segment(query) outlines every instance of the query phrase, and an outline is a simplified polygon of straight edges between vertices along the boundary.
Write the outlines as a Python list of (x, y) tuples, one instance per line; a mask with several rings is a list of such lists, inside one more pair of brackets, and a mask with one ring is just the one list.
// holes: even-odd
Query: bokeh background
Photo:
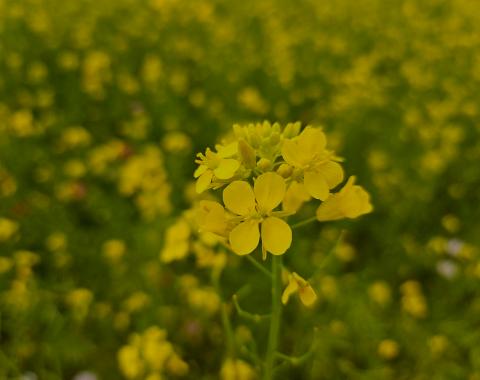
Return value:
[[(284, 260), (313, 283), (320, 300), (311, 311), (295, 301), (285, 308), (281, 350), (298, 355), (310, 346), (313, 326), (318, 328), (318, 341), (310, 363), (283, 371), (283, 379), (480, 379), (480, 143), (480, 3), (470, 0), (301, 0), (230, 1), (210, 0), (0, 0), (0, 379), (143, 379), (163, 373), (162, 378), (218, 379), (226, 348), (219, 309), (239, 288), (246, 290), (241, 302), (250, 310), (264, 311), (268, 287), (252, 266), (229, 253), (218, 295), (210, 281), (209, 268), (200, 268), (193, 258), (166, 263), (161, 260), (165, 231), (191, 203), (195, 154), (218, 141), (235, 123), (299, 121), (323, 126), (331, 145), (345, 160), (345, 167), (371, 194), (375, 212), (354, 221), (311, 225), (295, 231), (294, 244)], [(131, 372), (127, 369), (144, 364), (124, 347), (148, 334), (165, 339), (188, 366), (188, 370)], [(237, 338), (246, 341), (266, 330), (230, 313)], [(310, 216), (315, 209), (307, 208), (299, 218)], [(244, 355), (242, 359), (255, 368), (255, 363)]]

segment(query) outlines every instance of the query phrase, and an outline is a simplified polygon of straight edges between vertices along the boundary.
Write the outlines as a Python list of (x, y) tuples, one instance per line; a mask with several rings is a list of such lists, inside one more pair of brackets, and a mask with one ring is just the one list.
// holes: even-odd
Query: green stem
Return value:
[(291, 226), (292, 229), (295, 229), (311, 223), (317, 221), (316, 215), (312, 217), (297, 223)]
[(228, 314), (227, 305), (226, 303), (222, 303), (221, 310), (221, 314), (223, 327), (226, 335), (226, 342), (228, 355), (234, 358), (236, 349), (234, 336), (230, 322)]
[(270, 315), (253, 314), (242, 309), (240, 305), (239, 304), (237, 295), (233, 295), (232, 299), (236, 310), (239, 316), (257, 323), (261, 322), (262, 320), (270, 318)]
[(273, 380), (273, 375), (275, 363), (275, 354), (277, 350), (282, 308), (281, 301), (281, 278), (282, 256), (272, 256), (272, 298), (271, 317), (268, 341), (266, 357), (265, 363), (264, 380)]

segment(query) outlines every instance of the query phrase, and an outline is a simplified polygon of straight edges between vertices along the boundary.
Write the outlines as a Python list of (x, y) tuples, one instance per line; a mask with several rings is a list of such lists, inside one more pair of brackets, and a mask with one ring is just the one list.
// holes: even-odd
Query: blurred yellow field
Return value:
[(257, 379), (480, 380), (480, 92), (480, 3), (472, 0), (326, 0), (225, 2), (217, 0), (0, 0), (0, 380), (138, 380), (191, 379), (252, 380)]

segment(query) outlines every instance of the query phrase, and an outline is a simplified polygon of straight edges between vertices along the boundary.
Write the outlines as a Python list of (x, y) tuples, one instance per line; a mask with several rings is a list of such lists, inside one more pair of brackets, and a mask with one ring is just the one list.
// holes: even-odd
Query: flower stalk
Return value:
[(282, 288), (281, 279), (282, 256), (272, 256), (272, 283), (271, 294), (272, 298), (271, 303), (271, 317), (268, 340), (265, 364), (264, 375), (263, 380), (272, 380), (274, 377), (274, 371), (275, 361), (278, 344), (278, 339), (280, 327), (282, 310), (281, 295)]

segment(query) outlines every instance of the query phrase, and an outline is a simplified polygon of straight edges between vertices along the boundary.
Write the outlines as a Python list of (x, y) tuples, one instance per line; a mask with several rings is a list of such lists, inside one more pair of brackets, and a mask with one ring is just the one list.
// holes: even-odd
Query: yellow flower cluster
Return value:
[(33, 294), (35, 287), (34, 267), (40, 262), (40, 257), (36, 253), (25, 250), (18, 250), (12, 253), (12, 258), (5, 257), (1, 257), (0, 264), (0, 274), (7, 272), (14, 268), (15, 270), (15, 274), (8, 289), (6, 289), (3, 295), (3, 300), (8, 307), (17, 311), (25, 311), (35, 304), (36, 300)]
[(240, 359), (232, 359), (228, 358), (223, 364), (220, 373), (220, 380), (254, 380), (256, 377), (254, 369), (246, 362)]
[(402, 297), (401, 299), (402, 307), (407, 313), (416, 318), (422, 318), (426, 317), (428, 310), (427, 304), (424, 296), (419, 282), (412, 280), (410, 280), (402, 284), (401, 289)]
[(172, 344), (167, 339), (167, 335), (166, 331), (155, 326), (153, 326), (144, 331), (142, 334), (132, 334), (127, 345), (124, 346), (119, 350), (117, 355), (120, 369), (123, 375), (128, 379), (162, 380), (166, 375), (173, 376), (185, 376), (188, 372), (188, 364), (176, 353)]
[(9, 219), (0, 217), (0, 242), (6, 241), (8, 240), (13, 236), (14, 236), (17, 231), (19, 227), (17, 223)]
[(244, 126), (235, 125), (233, 129), (235, 138), (233, 142), (217, 145), (214, 151), (208, 148), (205, 153), (199, 153), (196, 162), (199, 166), (195, 172), (197, 192), (201, 193), (208, 189), (218, 189), (223, 187), (223, 204), (213, 201), (202, 201), (197, 214), (200, 228), (223, 237), (231, 249), (238, 255), (246, 255), (251, 253), (258, 247), (260, 240), (264, 260), (268, 252), (274, 255), (282, 255), (289, 249), (292, 242), (292, 230), (286, 220), (287, 217), (296, 213), (304, 203), (312, 198), (322, 201), (317, 211), (317, 218), (320, 222), (345, 218), (354, 218), (372, 211), (369, 194), (361, 187), (354, 184), (355, 178), (351, 177), (339, 192), (331, 193), (344, 179), (344, 173), (338, 157), (332, 151), (327, 149), (327, 139), (322, 129), (308, 126), (301, 131), (301, 123), (287, 124), (284, 129), (278, 124), (263, 123)]
[(159, 215), (164, 215), (170, 212), (171, 206), (169, 198), (171, 190), (164, 167), (162, 153), (159, 149), (153, 146), (147, 146), (141, 154), (131, 157), (121, 169), (119, 176), (118, 185), (120, 193), (129, 196), (134, 196), (135, 202), (143, 217), (148, 220), (152, 220)]
[(216, 249), (219, 244), (219, 237), (211, 232), (198, 232), (199, 228), (195, 216), (195, 208), (187, 211), (182, 215), (172, 224), (167, 228), (165, 236), (165, 243), (160, 253), (160, 260), (165, 263), (170, 263), (174, 261), (185, 259), (191, 252), (195, 257), (198, 268), (210, 268), (220, 270), (225, 266), (226, 258), (224, 252), (220, 252)]

